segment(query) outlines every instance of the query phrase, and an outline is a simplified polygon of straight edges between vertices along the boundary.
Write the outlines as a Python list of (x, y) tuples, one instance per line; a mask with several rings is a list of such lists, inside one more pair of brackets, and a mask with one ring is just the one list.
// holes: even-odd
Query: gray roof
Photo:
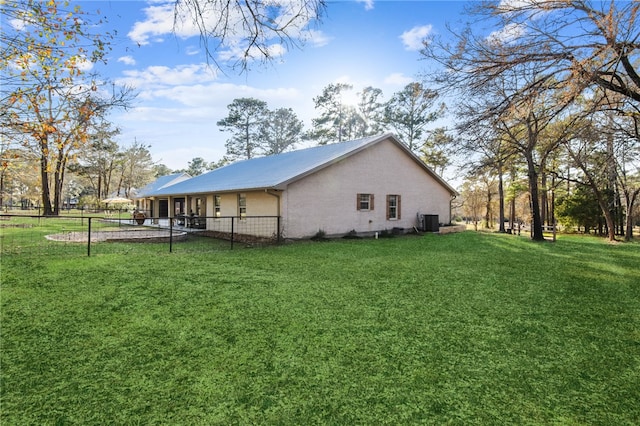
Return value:
[(288, 152), (282, 154), (262, 157), (236, 162), (181, 182), (159, 188), (151, 193), (145, 193), (144, 196), (162, 196), (237, 191), (244, 191), (266, 189), (285, 189), (287, 184), (329, 166), (374, 144), (389, 139), (401, 147), (453, 194), (457, 192), (452, 188), (422, 162), (391, 134), (384, 134), (350, 141), (320, 146)]
[(145, 186), (138, 191), (136, 191), (135, 198), (141, 198), (151, 196), (156, 192), (166, 187), (173, 185), (191, 178), (190, 174), (184, 173), (176, 173), (169, 175), (161, 176), (151, 183)]

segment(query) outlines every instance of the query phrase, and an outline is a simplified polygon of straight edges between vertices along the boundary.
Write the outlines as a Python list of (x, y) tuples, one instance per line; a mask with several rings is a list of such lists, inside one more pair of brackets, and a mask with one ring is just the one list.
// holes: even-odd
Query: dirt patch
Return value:
[[(143, 242), (150, 241), (159, 242), (168, 241), (172, 233), (168, 230), (160, 229), (156, 230), (142, 229), (133, 230), (128, 228), (127, 230), (104, 231), (91, 231), (91, 242), (105, 242), (109, 241), (128, 242)], [(85, 243), (88, 242), (88, 232), (68, 232), (64, 233), (47, 235), (46, 238), (52, 241)], [(186, 238), (186, 232), (177, 232), (173, 231), (173, 239), (177, 240)]]

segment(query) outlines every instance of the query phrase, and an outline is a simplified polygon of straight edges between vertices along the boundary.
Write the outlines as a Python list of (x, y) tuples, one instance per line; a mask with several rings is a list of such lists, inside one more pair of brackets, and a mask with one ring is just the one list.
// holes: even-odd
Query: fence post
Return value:
[(169, 218), (169, 229), (170, 233), (169, 240), (169, 252), (172, 253), (173, 239), (173, 218)]
[(231, 217), (231, 249), (233, 249), (234, 241), (234, 217)]
[(91, 228), (92, 218), (90, 217), (88, 217), (88, 229), (87, 236), (88, 234), (87, 241), (87, 256), (90, 257), (91, 249)]
[(277, 243), (280, 244), (281, 242), (281, 217), (279, 216), (277, 216), (277, 231), (276, 229), (277, 235)]

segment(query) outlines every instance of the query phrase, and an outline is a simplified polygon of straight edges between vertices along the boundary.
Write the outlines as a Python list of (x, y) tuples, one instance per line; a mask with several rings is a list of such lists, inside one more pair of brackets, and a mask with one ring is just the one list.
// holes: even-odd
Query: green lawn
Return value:
[(8, 253), (1, 259), (1, 425), (51, 424), (289, 424), (293, 425), (414, 424), (509, 424), (628, 425), (640, 423), (640, 244), (612, 244), (592, 237), (560, 236), (556, 243), (533, 243), (522, 237), (468, 232), (450, 235), (302, 243), (266, 248), (201, 253), (159, 253), (151, 246), (140, 245), (135, 251), (76, 258)]

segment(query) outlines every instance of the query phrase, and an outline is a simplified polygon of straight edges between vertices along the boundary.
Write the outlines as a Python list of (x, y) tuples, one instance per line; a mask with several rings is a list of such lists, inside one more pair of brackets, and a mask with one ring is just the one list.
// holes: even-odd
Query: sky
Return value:
[[(113, 112), (110, 119), (121, 131), (117, 139), (121, 146), (129, 146), (136, 141), (148, 145), (155, 162), (165, 165), (173, 170), (186, 169), (193, 158), (202, 157), (206, 162), (219, 161), (226, 153), (225, 144), (230, 135), (221, 131), (216, 123), (228, 115), (227, 105), (237, 98), (252, 97), (265, 101), (270, 109), (292, 108), (305, 125), (305, 130), (311, 129), (311, 119), (317, 116), (313, 101), (328, 84), (340, 82), (353, 84), (353, 95), (365, 87), (371, 86), (381, 89), (386, 101), (430, 66), (419, 54), (422, 38), (432, 34), (447, 36), (446, 24), (461, 25), (465, 3), (460, 1), (415, 0), (411, 1), (379, 0), (358, 1), (354, 0), (330, 1), (321, 22), (313, 26), (309, 38), (301, 48), (280, 49), (274, 62), (266, 65), (250, 64), (251, 69), (244, 73), (226, 68), (223, 73), (208, 61), (197, 30), (187, 27), (173, 33), (173, 0), (127, 1), (86, 1), (78, 1), (86, 13), (97, 10), (108, 19), (108, 29), (117, 31), (107, 64), (97, 71), (117, 84), (133, 86), (138, 94), (129, 110)], [(222, 63), (233, 53), (225, 51), (215, 58)]]

